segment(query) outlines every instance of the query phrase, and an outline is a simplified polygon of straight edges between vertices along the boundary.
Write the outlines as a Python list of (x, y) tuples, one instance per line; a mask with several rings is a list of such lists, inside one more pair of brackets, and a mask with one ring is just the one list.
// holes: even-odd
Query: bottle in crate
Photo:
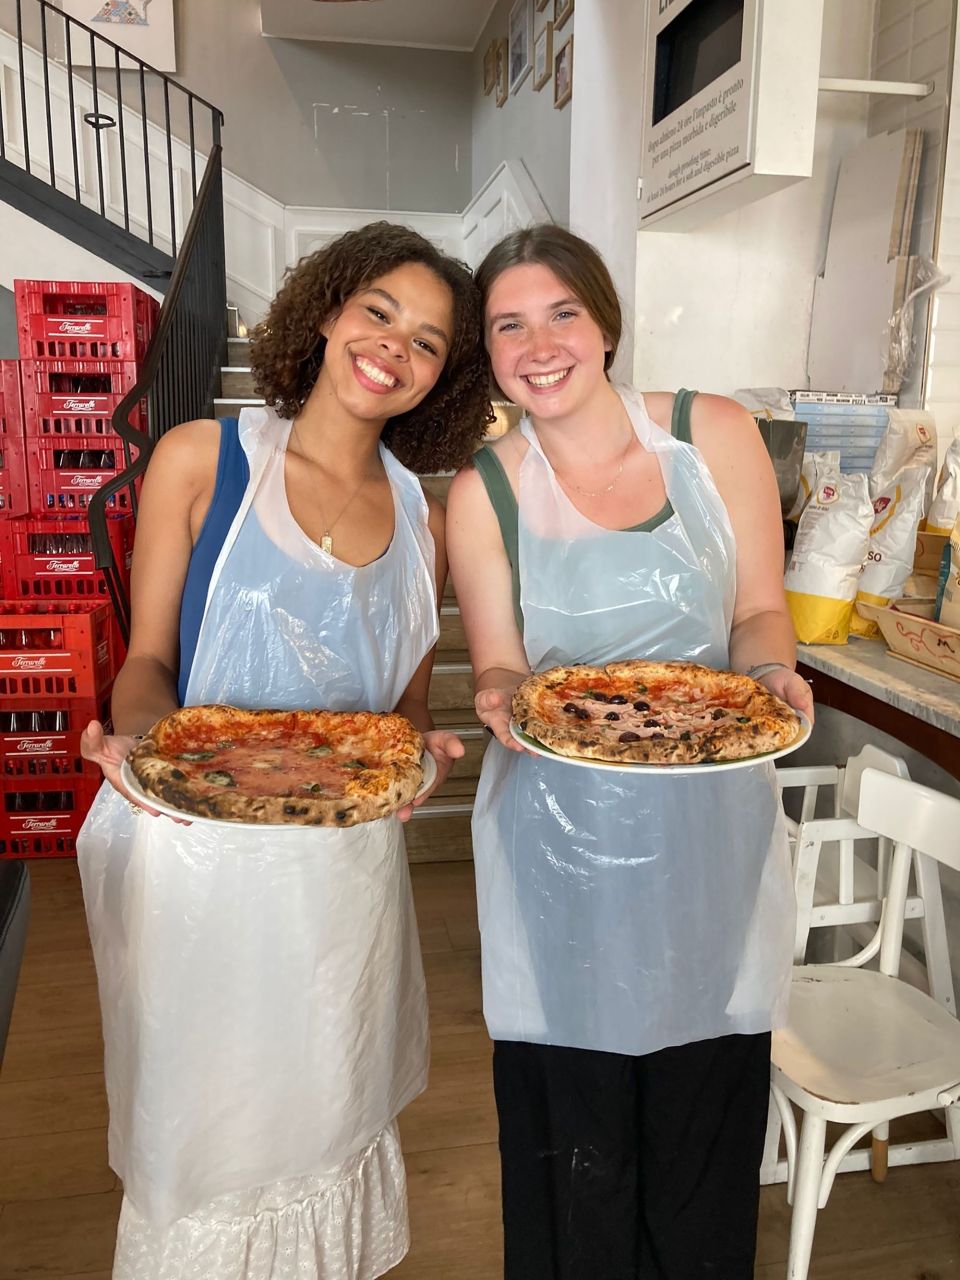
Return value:
[(111, 683), (115, 674), (113, 611), (108, 604), (90, 601), (15, 601), (0, 601), (0, 695), (4, 709), (18, 704), (69, 698), (97, 698)]
[(0, 789), (15, 789), (21, 779), (54, 779), (83, 777), (96, 783), (100, 778), (99, 767), (83, 759), (80, 753), (80, 736), (91, 720), (99, 720), (110, 732), (110, 686), (96, 698), (58, 700), (54, 703), (24, 700), (9, 701), (0, 712)]
[[(23, 360), (21, 364), (24, 432), (26, 436), (74, 440), (82, 447), (88, 438), (115, 435), (112, 416), (120, 401), (136, 385), (138, 374), (137, 364), (117, 361), (42, 361)], [(145, 430), (147, 425), (146, 405), (142, 402), (129, 413), (128, 423), (136, 429)]]
[(28, 777), (5, 778), (0, 807), (0, 859), (35, 857), (73, 857), (76, 852), (76, 838), (103, 779), (90, 776), (56, 777)]
[[(87, 598), (108, 601), (109, 593), (104, 574), (96, 567), (92, 537), (87, 519), (79, 516), (63, 518), (31, 517), (0, 522), (0, 595), (12, 599)], [(107, 515), (107, 532), (123, 585), (128, 583), (134, 536), (134, 519), (131, 512)]]

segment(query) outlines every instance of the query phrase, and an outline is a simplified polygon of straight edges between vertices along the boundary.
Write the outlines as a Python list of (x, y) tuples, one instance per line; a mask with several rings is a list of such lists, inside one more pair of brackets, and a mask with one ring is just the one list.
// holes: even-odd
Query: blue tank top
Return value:
[(183, 705), (197, 644), (213, 569), (249, 482), (249, 465), (238, 435), (238, 418), (220, 419), (220, 445), (213, 497), (190, 558), (182, 596), (179, 629), (180, 653), (178, 681), (178, 702)]

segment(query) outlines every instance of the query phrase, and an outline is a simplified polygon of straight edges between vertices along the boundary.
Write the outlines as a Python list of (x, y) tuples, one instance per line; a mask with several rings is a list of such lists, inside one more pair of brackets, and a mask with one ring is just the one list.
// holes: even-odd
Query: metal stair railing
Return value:
[[(14, 0), (15, 62), (0, 79), (0, 172), (6, 185), (5, 199), (32, 213), (29, 202), (48, 201), (55, 229), (76, 238), (77, 225), (98, 231), (135, 254), (140, 241), (145, 276), (169, 276), (192, 207), (199, 195), (198, 168), (219, 144), (223, 115), (215, 106), (90, 27), (59, 10), (51, 0)], [(121, 254), (114, 260), (126, 267)]]
[[(120, 567), (114, 559), (107, 531), (108, 502), (125, 487), (129, 490), (131, 509), (137, 511), (136, 481), (146, 469), (155, 441), (177, 423), (211, 415), (226, 347), (226, 277), (224, 244), (222, 155), (219, 145), (211, 151), (160, 314), (138, 381), (119, 404), (112, 418), (114, 432), (123, 440), (126, 468), (94, 494), (87, 510), (97, 565), (104, 573), (124, 641), (129, 641), (130, 605)], [(148, 398), (148, 434), (130, 425), (129, 414), (142, 399)]]

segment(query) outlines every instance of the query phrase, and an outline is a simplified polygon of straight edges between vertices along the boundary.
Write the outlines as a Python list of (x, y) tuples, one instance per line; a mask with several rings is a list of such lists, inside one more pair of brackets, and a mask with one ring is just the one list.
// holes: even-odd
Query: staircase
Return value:
[[(410, 862), (468, 860), (472, 858), (470, 823), (474, 798), (487, 737), (474, 712), (473, 681), (459, 609), (448, 581), (440, 612), (440, 634), (430, 691), (430, 707), (437, 726), (450, 729), (460, 736), (466, 748), (465, 756), (457, 762), (449, 779), (419, 808), (406, 828), (406, 844)], [(228, 364), (221, 369), (221, 395), (214, 400), (214, 415), (222, 417), (237, 416), (242, 408), (263, 403), (254, 390), (249, 360), (249, 339), (240, 337), (228, 338)], [(421, 476), (424, 488), (445, 502), (451, 478), (450, 473)], [(229, 309), (231, 333), (236, 331), (235, 314)]]

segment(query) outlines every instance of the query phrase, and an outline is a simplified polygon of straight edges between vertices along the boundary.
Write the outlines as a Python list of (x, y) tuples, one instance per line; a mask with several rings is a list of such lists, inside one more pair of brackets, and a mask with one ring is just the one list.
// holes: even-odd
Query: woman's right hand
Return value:
[(487, 688), (477, 693), (475, 700), (475, 709), (479, 718), (498, 741), (509, 750), (526, 754), (526, 750), (512, 735), (509, 728), (513, 696), (518, 686), (515, 684), (509, 687)]
[(83, 758), (99, 765), (105, 778), (130, 804), (152, 816), (159, 816), (158, 811), (144, 806), (127, 791), (120, 778), (120, 768), (123, 761), (136, 744), (137, 738), (131, 735), (106, 735), (102, 723), (93, 719), (82, 733), (80, 747)]

